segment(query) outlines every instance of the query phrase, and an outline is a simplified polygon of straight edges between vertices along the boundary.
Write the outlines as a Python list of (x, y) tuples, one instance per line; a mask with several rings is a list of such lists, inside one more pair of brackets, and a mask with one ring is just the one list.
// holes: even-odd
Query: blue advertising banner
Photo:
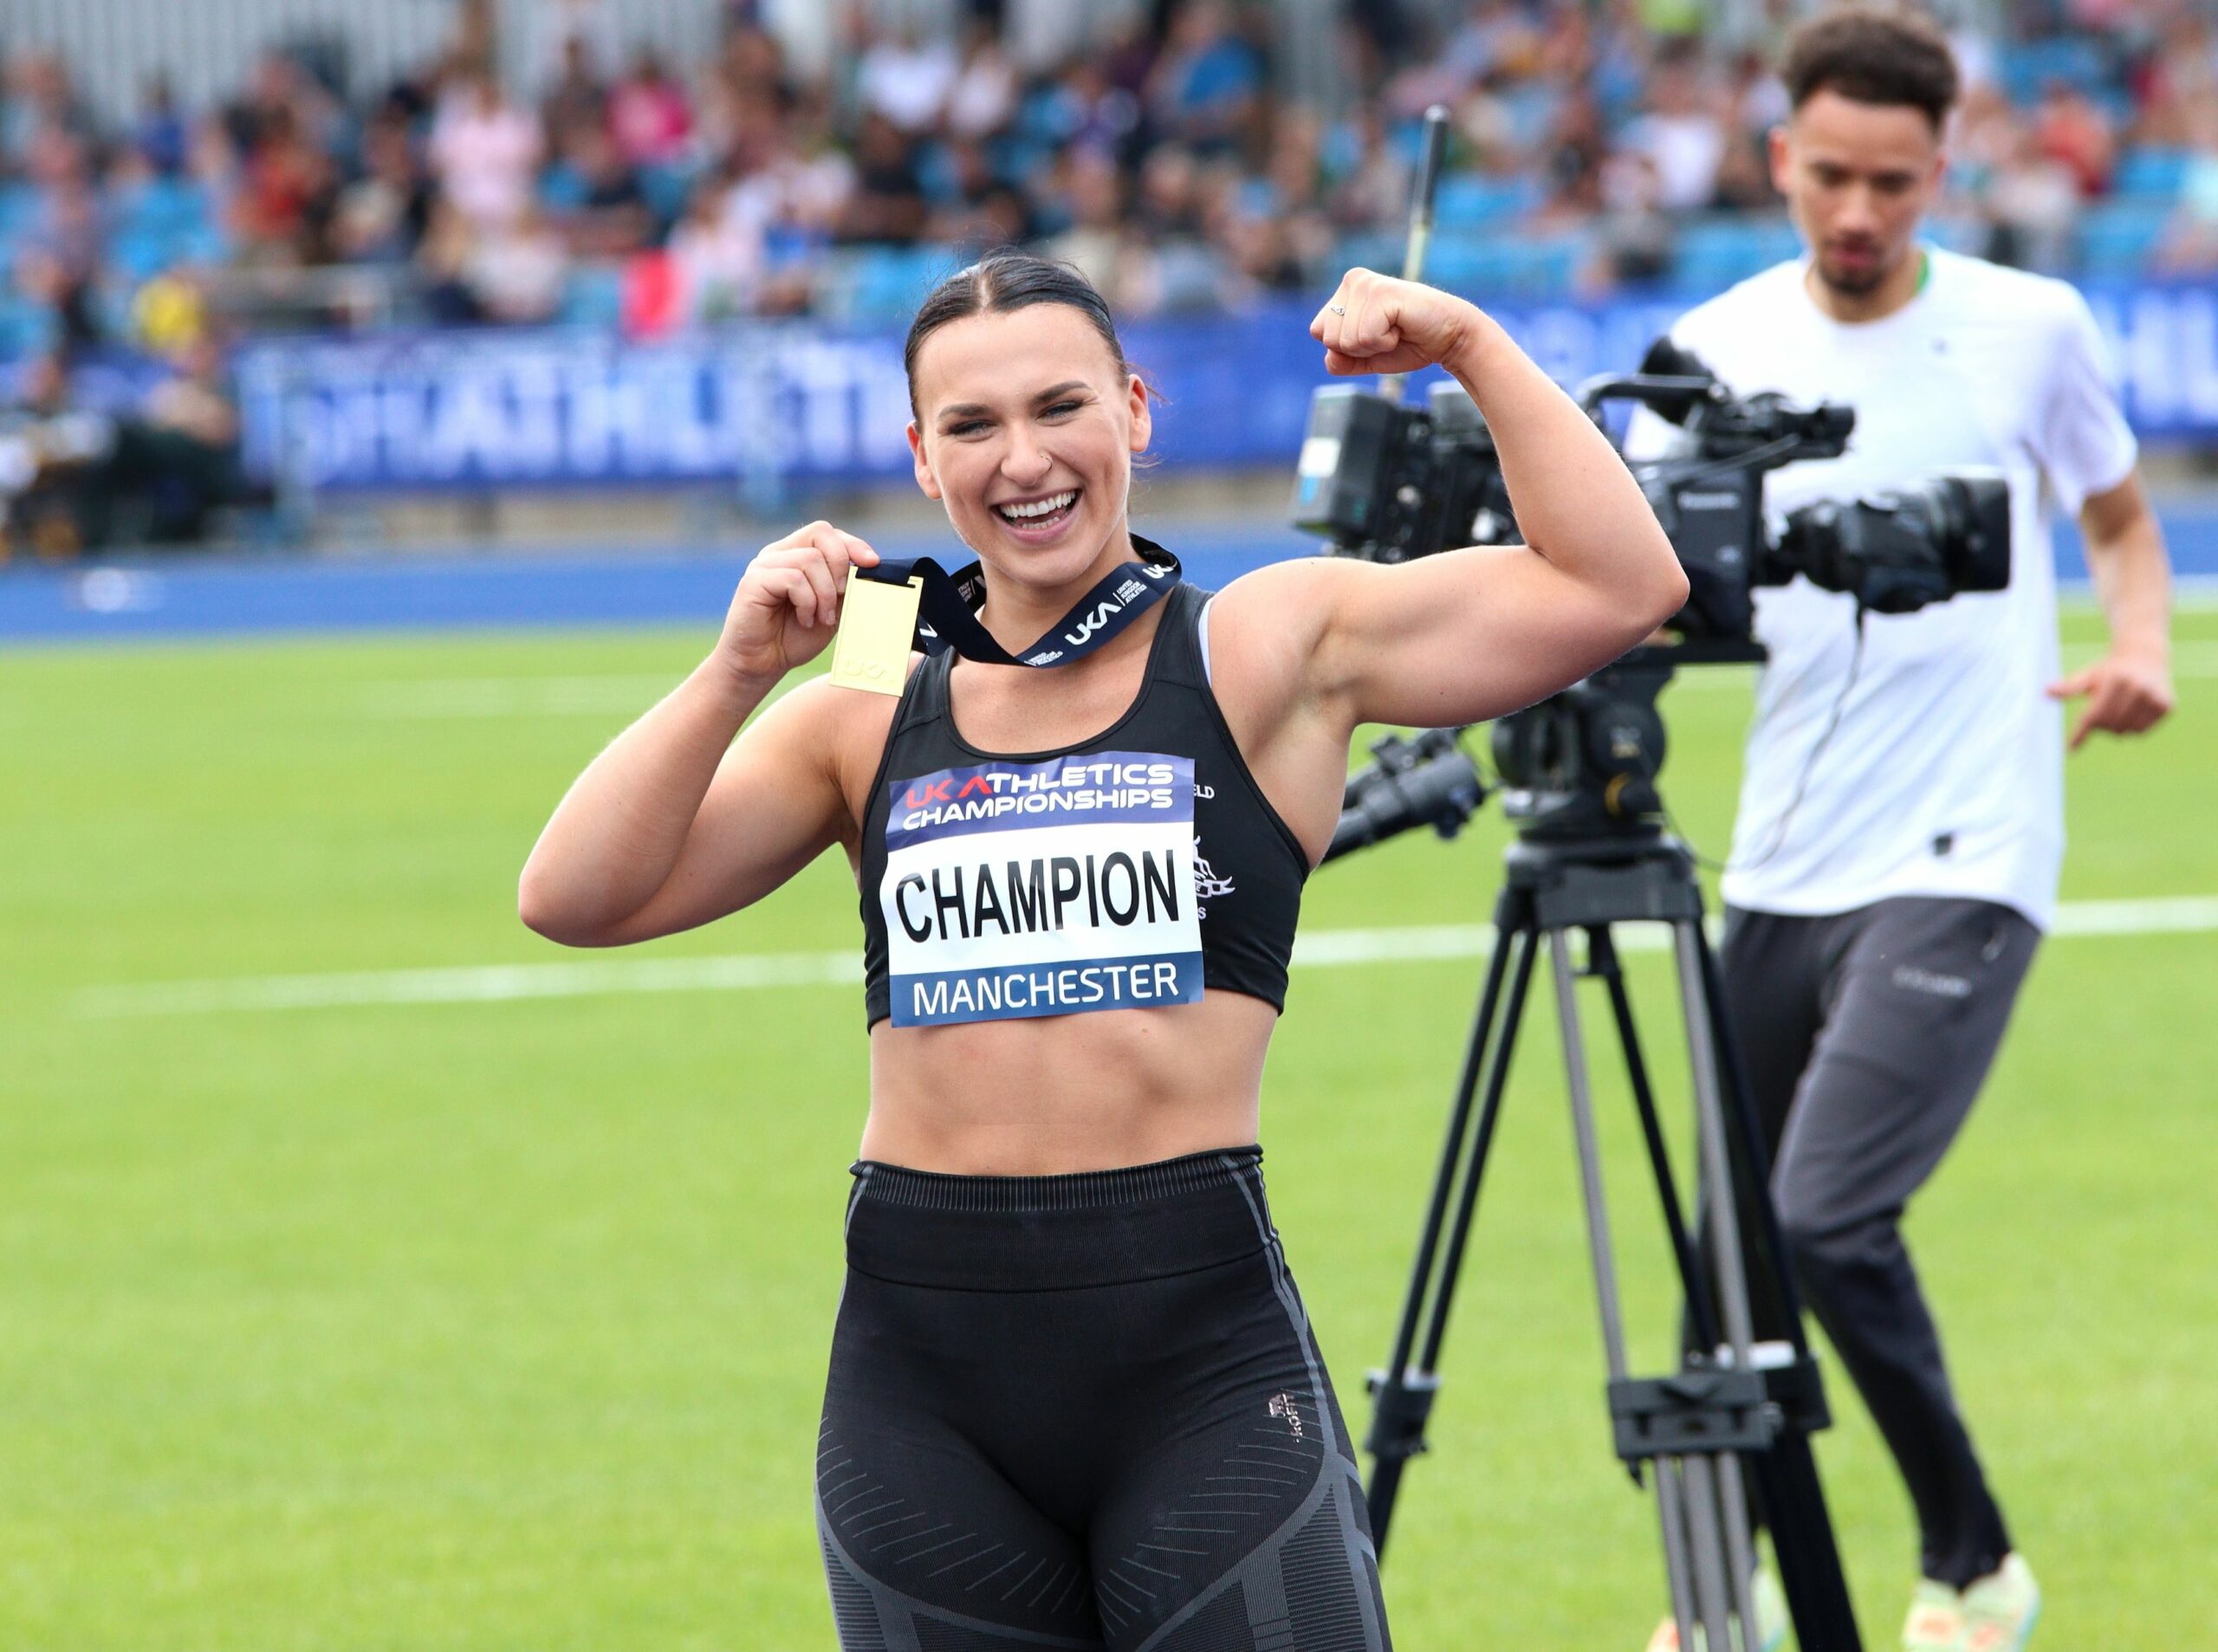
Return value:
[[(898, 480), (911, 469), (904, 433), (909, 412), (898, 334), (787, 321), (753, 323), (665, 340), (633, 343), (604, 332), (490, 331), (257, 341), (241, 353), (240, 381), (250, 470), (314, 491), (731, 483), (775, 498), (790, 489)], [(1125, 331), (1129, 353), (1167, 399), (1156, 427), (1158, 454), (1172, 466), (1290, 466), (1302, 436), (1311, 392), (1324, 378), (1306, 303), (1281, 303), (1240, 315), (1134, 322)], [(2218, 287), (2143, 284), (2090, 288), (2087, 295), (2113, 347), (2128, 417), (2144, 437), (2218, 437)], [(1632, 367), (1679, 306), (1624, 301), (1597, 306), (1497, 307), (1492, 311), (1561, 382)]]

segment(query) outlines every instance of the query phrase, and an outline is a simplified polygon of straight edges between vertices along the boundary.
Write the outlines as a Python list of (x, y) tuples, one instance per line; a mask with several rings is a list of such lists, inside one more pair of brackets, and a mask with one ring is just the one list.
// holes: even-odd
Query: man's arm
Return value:
[(2175, 703), (2169, 659), (2169, 566), (2161, 528), (2150, 509), (2137, 469), (2114, 487), (2087, 497), (2079, 515), (2089, 569), (2111, 632), (2111, 649), (2102, 659), (2050, 686), (2048, 692), (2056, 699), (2088, 698), (2069, 739), (2074, 751), (2098, 729), (2121, 735), (2145, 732), (2170, 712)]

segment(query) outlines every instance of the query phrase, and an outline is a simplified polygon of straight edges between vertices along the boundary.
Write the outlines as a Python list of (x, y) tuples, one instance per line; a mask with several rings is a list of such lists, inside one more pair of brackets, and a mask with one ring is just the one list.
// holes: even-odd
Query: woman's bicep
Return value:
[(1432, 726), (1482, 722), (1536, 702), (1616, 658), (1648, 631), (1646, 618), (1611, 601), (1606, 593), (1570, 577), (1525, 546), (1464, 548), (1392, 567), (1365, 567), (1340, 581), (1321, 657), (1357, 721)]

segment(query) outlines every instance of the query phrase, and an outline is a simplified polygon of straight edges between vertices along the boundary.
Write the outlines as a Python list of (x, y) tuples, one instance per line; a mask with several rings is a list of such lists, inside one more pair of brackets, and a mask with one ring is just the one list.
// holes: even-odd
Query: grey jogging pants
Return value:
[[(1726, 1007), (1745, 1057), (1753, 1099), (1773, 1160), (1772, 1188), (1797, 1277), (1897, 1460), (1917, 1513), (1924, 1574), (1958, 1587), (1994, 1569), (2011, 1544), (1949, 1387), (1938, 1334), (1899, 1229), (1907, 1202), (1936, 1169), (1965, 1121), (1994, 1056), (2040, 934), (2025, 916), (2000, 904), (1959, 898), (1900, 897), (1838, 915), (1810, 917), (1729, 910), (1722, 958)], [(1759, 1335), (1784, 1334), (1784, 1312), (1776, 1301), (1756, 1302)]]

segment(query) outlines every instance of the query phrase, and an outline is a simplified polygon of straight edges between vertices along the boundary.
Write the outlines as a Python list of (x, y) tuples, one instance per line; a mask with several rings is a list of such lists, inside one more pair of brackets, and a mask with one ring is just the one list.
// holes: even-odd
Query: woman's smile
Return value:
[(1077, 516), (1084, 489), (1074, 487), (994, 503), (990, 509), (1009, 535), (1026, 546), (1037, 547), (1056, 543)]

